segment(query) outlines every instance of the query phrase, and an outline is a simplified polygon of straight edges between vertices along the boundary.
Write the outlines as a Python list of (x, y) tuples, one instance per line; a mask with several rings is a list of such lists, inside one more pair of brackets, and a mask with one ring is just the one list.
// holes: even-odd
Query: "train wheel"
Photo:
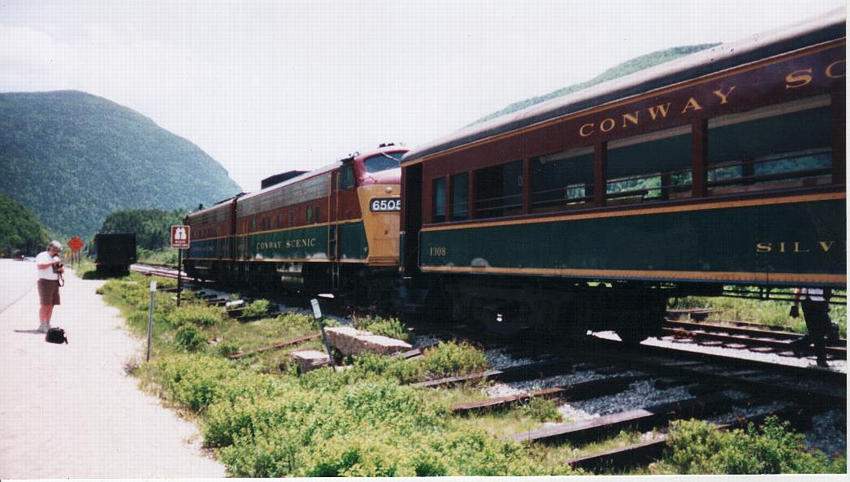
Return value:
[(629, 344), (638, 344), (650, 337), (659, 336), (662, 332), (662, 326), (667, 302), (666, 298), (658, 297), (652, 298), (648, 296), (648, 303), (643, 310), (636, 313), (634, 322), (626, 323), (614, 330), (624, 343)]
[(637, 345), (651, 336), (645, 328), (639, 324), (635, 323), (624, 327), (618, 328), (616, 331), (617, 334), (624, 343), (630, 345)]

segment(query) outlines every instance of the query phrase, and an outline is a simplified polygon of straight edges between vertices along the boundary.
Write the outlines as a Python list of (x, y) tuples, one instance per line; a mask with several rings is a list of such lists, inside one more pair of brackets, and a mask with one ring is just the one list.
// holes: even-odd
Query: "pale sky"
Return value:
[(354, 151), (371, 149), (390, 140), (413, 147), (447, 134), (510, 103), (588, 79), (618, 63), (640, 55), (678, 45), (733, 41), (802, 20), (844, 5), (844, 0), (780, 0), (504, 1), (269, 1), (238, 2), (210, 1), (28, 1), (0, 0), (0, 92), (75, 89), (101, 96), (141, 112), (166, 129), (189, 140), (218, 160), (245, 191), (257, 191), (261, 178), (290, 169), (315, 169)]

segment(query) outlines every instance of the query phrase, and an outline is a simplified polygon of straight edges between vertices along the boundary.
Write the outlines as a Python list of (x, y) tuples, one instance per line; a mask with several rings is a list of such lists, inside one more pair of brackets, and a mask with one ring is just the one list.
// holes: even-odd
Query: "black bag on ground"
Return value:
[(46, 335), (46, 341), (52, 343), (60, 344), (64, 343), (67, 344), (68, 342), (63, 329), (59, 328), (50, 328)]

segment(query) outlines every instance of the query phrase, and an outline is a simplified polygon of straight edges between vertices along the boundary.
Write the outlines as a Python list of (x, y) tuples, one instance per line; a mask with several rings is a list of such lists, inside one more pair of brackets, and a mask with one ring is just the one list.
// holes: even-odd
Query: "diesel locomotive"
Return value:
[(626, 341), (639, 341), (660, 331), (668, 297), (720, 294), (724, 285), (773, 286), (846, 286), (845, 143), (845, 13), (842, 8), (821, 18), (731, 44), (725, 44), (470, 127), (409, 152), (402, 160), (402, 267), (408, 306), (433, 308), (454, 319), (478, 319), (495, 329), (551, 323), (570, 333), (613, 329)]
[(193, 239), (183, 267), (190, 276), (233, 284), (259, 286), (314, 292), (325, 291), (348, 293), (372, 298), (393, 297), (386, 292), (394, 289), (397, 277), (399, 247), (400, 175), (399, 160), (408, 149), (392, 145), (382, 145), (377, 150), (355, 154), (314, 171), (276, 178), (279, 182), (254, 193), (234, 197), (209, 208), (190, 213), (185, 221), (192, 227)]
[(756, 286), (767, 289), (796, 286), (846, 287), (845, 87), (845, 13), (843, 9), (791, 27), (705, 50), (472, 126), (411, 151), (391, 145), (349, 158), (189, 215), (194, 238), (184, 267), (191, 275), (209, 279), (308, 290), (360, 291), (363, 295), (400, 299), (405, 312), (429, 312), (441, 319), (476, 320), (495, 330), (510, 332), (532, 325), (549, 325), (576, 336), (591, 330), (615, 330), (624, 341), (636, 342), (659, 333), (669, 297), (721, 294), (726, 285)]

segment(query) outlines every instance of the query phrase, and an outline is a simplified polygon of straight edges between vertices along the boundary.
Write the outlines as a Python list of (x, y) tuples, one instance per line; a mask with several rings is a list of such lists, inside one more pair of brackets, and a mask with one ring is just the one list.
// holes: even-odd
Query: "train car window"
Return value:
[(315, 206), (313, 216), (314, 214), (314, 221), (317, 223), (321, 222), (320, 208), (319, 206)]
[(434, 179), (432, 182), (432, 197), (433, 201), (432, 222), (444, 222), (446, 219), (446, 208), (447, 204), (446, 199), (447, 195), (446, 186), (446, 177)]
[(522, 213), (522, 160), (517, 160), (500, 165), (476, 171), (474, 180), (475, 184), (475, 216), (480, 218), (506, 216)]
[(572, 149), (564, 152), (532, 159), (531, 176), (531, 208), (533, 212), (549, 211), (582, 206), (592, 201), (593, 183), (593, 148), (588, 148)]
[(640, 202), (676, 199), (690, 197), (692, 190), (692, 138), (690, 125), (611, 142), (608, 146), (606, 169), (606, 203), (611, 204), (626, 204)]
[(308, 223), (308, 224), (313, 222), (313, 210), (312, 206), (308, 206), (307, 208), (306, 206), (306, 223)]
[(399, 168), (400, 160), (404, 153), (405, 152), (397, 152), (393, 153), (382, 153), (368, 158), (363, 162), (367, 173), (374, 173), (391, 169)]
[(354, 168), (352, 164), (348, 163), (343, 165), (340, 169), (339, 178), (339, 188), (342, 190), (347, 190), (353, 188), (355, 184)]
[(468, 194), (469, 188), (469, 173), (462, 173), (451, 176), (452, 196), (452, 220), (466, 220), (469, 216), (469, 198)]
[(709, 121), (707, 182), (709, 194), (718, 194), (804, 187), (831, 183), (832, 160), (831, 141), (831, 117), (830, 100), (827, 95), (811, 98), (716, 118)]

